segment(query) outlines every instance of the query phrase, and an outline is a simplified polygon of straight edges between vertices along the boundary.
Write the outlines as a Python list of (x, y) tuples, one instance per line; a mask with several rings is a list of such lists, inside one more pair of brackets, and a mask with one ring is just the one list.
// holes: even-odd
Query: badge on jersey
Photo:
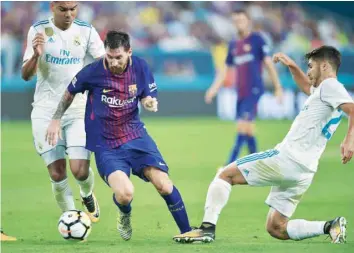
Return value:
[(73, 86), (74, 88), (77, 81), (77, 79), (78, 78), (74, 77), (71, 82), (71, 83)]
[(75, 46), (80, 46), (81, 45), (80, 38), (81, 37), (77, 36), (74, 38), (74, 42), (73, 42)]
[(137, 85), (135, 84), (131, 84), (133, 85), (129, 85), (129, 93), (131, 96), (135, 96), (137, 93)]
[(248, 52), (252, 49), (250, 44), (246, 44), (243, 46), (243, 50), (246, 52)]
[(54, 35), (54, 31), (52, 27), (46, 27), (45, 30), (45, 34), (49, 37), (53, 36)]

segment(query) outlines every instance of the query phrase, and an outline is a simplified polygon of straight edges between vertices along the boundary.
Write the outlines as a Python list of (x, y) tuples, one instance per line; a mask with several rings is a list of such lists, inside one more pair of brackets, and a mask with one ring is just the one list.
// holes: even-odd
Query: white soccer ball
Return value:
[(63, 238), (69, 240), (83, 240), (87, 238), (91, 231), (91, 221), (89, 217), (85, 212), (77, 210), (71, 210), (63, 213), (59, 219), (58, 225), (58, 229)]

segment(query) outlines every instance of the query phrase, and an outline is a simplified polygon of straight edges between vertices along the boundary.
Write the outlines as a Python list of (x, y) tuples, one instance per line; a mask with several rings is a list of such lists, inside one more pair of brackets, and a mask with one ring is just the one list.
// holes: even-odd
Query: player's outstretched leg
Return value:
[(296, 241), (319, 236), (320, 235), (328, 234), (331, 238), (333, 243), (344, 243), (346, 240), (346, 219), (343, 217), (337, 217), (336, 219), (329, 221), (309, 221), (302, 219), (297, 219), (291, 220), (276, 210), (271, 208), (268, 215), (266, 228), (269, 234), (273, 237), (282, 240), (286, 240), (290, 239)]
[[(94, 184), (94, 175), (93, 170), (89, 167), (90, 163), (90, 160), (82, 159), (70, 159), (70, 167), (73, 174), (80, 188), (80, 193), (83, 205), (84, 205), (88, 215), (93, 223), (98, 222), (100, 217), (100, 210), (98, 202), (93, 192)], [(82, 157), (85, 153), (89, 152), (85, 149), (81, 151), (76, 147), (76, 152), (73, 147), (68, 151), (69, 157), (74, 155), (73, 154), (75, 151), (77, 155), (78, 154), (82, 153)]]
[(133, 185), (128, 177), (124, 172), (120, 171), (115, 171), (108, 176), (108, 182), (114, 193), (113, 196), (113, 200), (118, 208), (117, 229), (120, 235), (123, 240), (130, 240), (132, 236), (131, 215), (132, 209), (131, 204), (133, 197), (134, 188)]
[(238, 169), (235, 162), (234, 162), (224, 168), (224, 169), (219, 171), (214, 179), (211, 183), (208, 190), (205, 206), (205, 211), (203, 221), (200, 227), (189, 232), (175, 236), (173, 239), (177, 242), (187, 243), (192, 242), (204, 242), (206, 243), (215, 241), (215, 233), (217, 221), (222, 210), (227, 203), (231, 192), (231, 186), (237, 184), (247, 184), (247, 183), (240, 171)]
[(191, 230), (188, 217), (184, 203), (180, 194), (177, 188), (173, 184), (169, 178), (167, 173), (156, 168), (152, 167), (144, 168), (144, 174), (155, 187), (165, 201), (181, 233), (187, 232)]

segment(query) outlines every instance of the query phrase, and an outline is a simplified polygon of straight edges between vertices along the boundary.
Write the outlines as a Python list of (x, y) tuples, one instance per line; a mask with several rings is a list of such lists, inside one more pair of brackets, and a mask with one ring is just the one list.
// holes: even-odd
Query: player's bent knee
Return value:
[(132, 191), (126, 190), (128, 191), (115, 192), (115, 197), (118, 202), (119, 203), (123, 205), (127, 205), (128, 204), (132, 201), (133, 197), (133, 191)]
[(81, 181), (86, 180), (89, 174), (89, 160), (70, 160), (70, 167), (73, 175), (77, 180)]
[(237, 125), (237, 129), (238, 133), (245, 134), (247, 135), (249, 132), (250, 126), (251, 128), (252, 123), (248, 121), (242, 120), (243, 121), (239, 121)]
[(121, 204), (127, 204), (131, 202), (133, 198), (134, 190), (134, 188), (132, 184), (126, 184), (126, 185), (118, 187), (112, 188), (115, 195), (116, 200)]
[(59, 182), (65, 179), (66, 177), (66, 164), (65, 160), (58, 160), (52, 163), (47, 166), (50, 177), (54, 182)]
[(164, 179), (157, 185), (155, 185), (156, 188), (159, 193), (159, 194), (164, 195), (168, 195), (172, 193), (173, 189), (173, 184), (171, 180), (169, 179)]
[(287, 231), (286, 230), (287, 224), (283, 222), (277, 221), (273, 221), (271, 222), (267, 222), (266, 229), (269, 234), (276, 239), (285, 240), (289, 239), (287, 235)]

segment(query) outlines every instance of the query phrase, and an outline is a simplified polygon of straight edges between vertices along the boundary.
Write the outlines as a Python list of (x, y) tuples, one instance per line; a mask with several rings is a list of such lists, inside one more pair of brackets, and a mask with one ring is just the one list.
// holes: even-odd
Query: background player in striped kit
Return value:
[(344, 111), (349, 117), (348, 131), (341, 145), (342, 164), (347, 164), (352, 158), (354, 151), (354, 101), (341, 83), (336, 79), (341, 60), (341, 56), (338, 50), (329, 46), (322, 46), (305, 55), (308, 61), (308, 71), (306, 76), (293, 60), (283, 53), (274, 54), (274, 62), (280, 62), (288, 67), (300, 89), (309, 96), (303, 108), (294, 121), (285, 139), (273, 149), (265, 152), (250, 155), (233, 162), (218, 172), (215, 178), (210, 184), (205, 205), (205, 212), (202, 225), (199, 229), (175, 237), (175, 241), (188, 242), (200, 241), (205, 242), (212, 242), (215, 238), (215, 230), (219, 215), (229, 199), (232, 185), (272, 186), (271, 191), (265, 203), (270, 207), (267, 219), (267, 230), (270, 235), (280, 240), (300, 240), (325, 234), (329, 234), (333, 243), (344, 243), (346, 239), (346, 218), (338, 217), (331, 221), (309, 221), (302, 219), (290, 219), (303, 195), (310, 186), (318, 167), (319, 160), (325, 149), (328, 141), (336, 131)]
[(119, 210), (118, 224), (117, 228), (123, 240), (128, 240), (132, 237), (131, 216), (131, 204), (133, 197), (133, 185), (129, 178), (131, 172), (144, 180), (152, 183), (165, 201), (181, 232), (191, 231), (186, 210), (181, 195), (168, 176), (168, 167), (155, 143), (146, 131), (144, 124), (140, 121), (138, 105), (139, 100), (147, 111), (156, 112), (158, 108), (157, 95), (157, 86), (146, 62), (142, 59), (133, 55), (128, 34), (111, 30), (107, 35), (105, 42), (106, 55), (104, 59), (99, 60), (87, 66), (76, 75), (66, 91), (59, 105), (47, 132), (48, 143), (55, 145), (60, 134), (60, 119), (73, 100), (76, 94), (88, 90), (88, 99), (86, 107), (85, 126), (87, 137), (86, 147), (95, 153), (97, 167), (102, 178), (112, 189), (114, 202)]
[(99, 218), (99, 208), (98, 203), (93, 193), (94, 181), (94, 175), (89, 166), (91, 153), (85, 148), (84, 113), (85, 102), (87, 98), (86, 94), (81, 94), (74, 100), (72, 108), (66, 112), (62, 120), (63, 139), (58, 142), (54, 147), (45, 142), (46, 130), (58, 104), (70, 80), (83, 68), (85, 56), (89, 54), (94, 58), (99, 58), (105, 53), (103, 44), (95, 28), (84, 22), (75, 19), (78, 11), (78, 4), (75, 0), (70, 2), (50, 2), (53, 17), (35, 23), (28, 32), (27, 47), (23, 59), (22, 78), (27, 81), (37, 73), (37, 80), (31, 117), (35, 148), (46, 164), (50, 177), (54, 196), (61, 211), (65, 211), (75, 209), (75, 205), (73, 195), (67, 179), (65, 154), (68, 155), (71, 170), (80, 188), (80, 194), (92, 222), (97, 222)]
[(224, 68), (218, 74), (212, 85), (205, 94), (205, 102), (210, 104), (220, 88), (221, 88), (226, 77), (226, 73), (234, 68), (236, 75), (235, 83), (237, 91), (237, 110), (236, 114), (237, 124), (237, 135), (235, 139), (235, 143), (226, 164), (233, 162), (238, 156), (243, 145), (248, 144), (249, 153), (255, 153), (257, 149), (255, 134), (255, 126), (253, 121), (256, 116), (258, 102), (264, 91), (264, 86), (262, 78), (262, 67), (265, 66), (269, 74), (274, 86), (274, 94), (281, 103), (283, 92), (274, 65), (269, 55), (270, 51), (269, 47), (265, 42), (260, 33), (251, 32), (251, 21), (247, 13), (242, 10), (238, 10), (232, 13), (232, 18), (238, 32), (239, 38), (233, 40), (229, 43), (228, 52)]

